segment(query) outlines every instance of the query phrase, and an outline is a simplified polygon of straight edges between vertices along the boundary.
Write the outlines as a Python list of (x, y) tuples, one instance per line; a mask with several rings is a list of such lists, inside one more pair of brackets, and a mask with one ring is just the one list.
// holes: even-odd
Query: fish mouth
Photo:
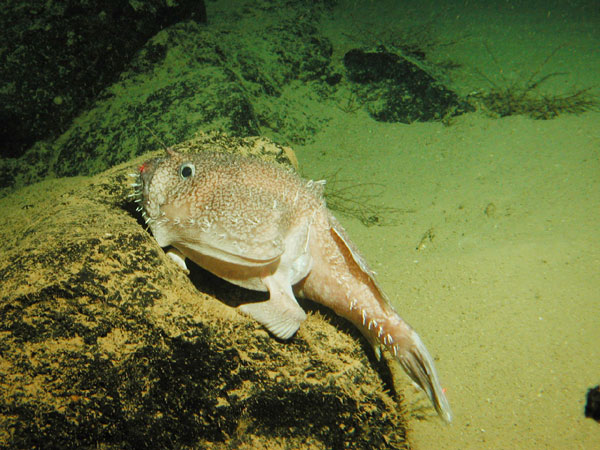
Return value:
[(143, 163), (139, 168), (139, 176), (142, 186), (141, 186), (145, 195), (147, 192), (147, 186), (149, 186), (157, 167), (166, 159), (164, 158), (154, 158), (156, 159), (149, 160)]
[[(150, 198), (150, 186), (157, 167), (163, 162), (165, 158), (157, 158), (144, 162), (138, 169), (137, 173), (131, 175), (136, 177), (136, 182), (131, 185), (134, 187), (134, 192), (130, 195), (138, 205), (135, 211), (141, 213), (144, 222), (148, 225), (153, 223), (158, 216), (158, 208), (152, 208), (153, 203)], [(152, 214), (153, 209), (157, 210)]]

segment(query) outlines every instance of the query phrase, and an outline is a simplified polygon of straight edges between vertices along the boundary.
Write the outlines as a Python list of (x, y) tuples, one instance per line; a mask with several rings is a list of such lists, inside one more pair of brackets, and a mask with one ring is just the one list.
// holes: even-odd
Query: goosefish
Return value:
[(384, 349), (390, 352), (408, 375), (426, 394), (440, 417), (446, 422), (451, 422), (452, 414), (445, 393), (440, 384), (433, 360), (418, 334), (394, 310), (369, 267), (342, 226), (328, 209), (324, 197), (324, 182), (304, 180), (293, 171), (255, 158), (211, 151), (186, 155), (167, 148), (166, 155), (146, 162), (139, 169), (134, 196), (145, 220), (160, 247), (170, 247), (168, 255), (184, 268), (186, 258), (219, 277), (243, 288), (270, 293), (268, 300), (242, 304), (236, 308), (260, 323), (279, 339), (287, 340), (294, 335), (307, 316), (295, 298), (307, 298), (323, 305), (354, 324), (371, 343), (377, 355)]

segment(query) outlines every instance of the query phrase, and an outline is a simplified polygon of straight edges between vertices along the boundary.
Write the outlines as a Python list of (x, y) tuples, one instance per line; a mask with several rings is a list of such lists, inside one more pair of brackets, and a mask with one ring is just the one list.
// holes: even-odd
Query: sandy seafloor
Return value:
[[(521, 116), (494, 119), (481, 112), (466, 114), (449, 126), (438, 123), (390, 124), (374, 122), (363, 109), (350, 114), (339, 111), (311, 145), (295, 146), (305, 176), (317, 178), (339, 171), (338, 177), (357, 182), (377, 182), (383, 186), (373, 188), (379, 203), (405, 211), (395, 216), (395, 223), (367, 228), (355, 219), (338, 215), (373, 268), (401, 315), (417, 329), (434, 357), (454, 413), (453, 424), (445, 425), (428, 411), (426, 420), (413, 420), (410, 438), (415, 449), (521, 448), (600, 449), (600, 424), (583, 417), (586, 390), (600, 381), (600, 113), (591, 112), (543, 121)], [(362, 2), (342, 1), (332, 19), (321, 24), (340, 55), (353, 44), (348, 29), (380, 30), (384, 27), (428, 23), (440, 41), (457, 41), (436, 50), (440, 59), (449, 58), (464, 65), (451, 76), (454, 88), (463, 92), (489, 86), (477, 71), (500, 84), (529, 78), (531, 73), (566, 72), (545, 82), (543, 92), (556, 93), (600, 84), (600, 5), (596, 2), (398, 2)], [(414, 408), (426, 403), (410, 387), (406, 393)], [(431, 228), (435, 238), (417, 251), (419, 240)], [(545, 59), (559, 47), (555, 55), (539, 70)]]

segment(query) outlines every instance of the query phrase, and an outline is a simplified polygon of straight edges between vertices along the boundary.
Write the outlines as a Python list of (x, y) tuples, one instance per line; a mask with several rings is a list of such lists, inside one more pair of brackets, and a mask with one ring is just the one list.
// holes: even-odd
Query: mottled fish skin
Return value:
[(288, 339), (296, 332), (306, 315), (295, 299), (295, 295), (307, 297), (328, 307), (355, 324), (370, 341), (378, 355), (381, 348), (387, 348), (400, 363), (408, 375), (425, 391), (441, 418), (448, 423), (452, 417), (450, 407), (438, 379), (431, 356), (415, 331), (396, 313), (377, 283), (374, 275), (339, 223), (327, 209), (323, 196), (323, 183), (304, 180), (292, 172), (257, 159), (212, 152), (185, 155), (167, 149), (167, 156), (146, 162), (141, 167), (135, 196), (146, 221), (160, 246), (176, 248), (170, 255), (185, 268), (184, 258), (188, 258), (220, 277), (245, 288), (270, 292), (269, 300), (241, 305), (239, 309), (257, 320), (279, 338)]

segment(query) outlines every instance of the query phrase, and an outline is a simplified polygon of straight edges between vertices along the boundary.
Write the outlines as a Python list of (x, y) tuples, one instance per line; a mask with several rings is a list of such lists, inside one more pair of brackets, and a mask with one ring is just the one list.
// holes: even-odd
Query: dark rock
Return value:
[(93, 100), (97, 93), (114, 81), (136, 51), (153, 35), (161, 29), (182, 20), (206, 21), (206, 13), (203, 0), (184, 0), (172, 3), (165, 0), (131, 1), (110, 0), (83, 2), (76, 0), (62, 0), (50, 2), (35, 0), (5, 3), (0, 10), (0, 37), (4, 48), (0, 55), (0, 144), (4, 157), (17, 157), (37, 140), (57, 135), (66, 129), (73, 118)]
[[(327, 449), (380, 449), (408, 448), (401, 408), (386, 393), (356, 334), (334, 326), (320, 314), (310, 314), (296, 336), (287, 343), (272, 338), (256, 323), (214, 297), (252, 299), (253, 292), (235, 288), (206, 274), (196, 277), (197, 287), (165, 254), (134, 215), (135, 205), (127, 201), (129, 174), (151, 154), (93, 177), (49, 180), (22, 189), (1, 199), (0, 287), (0, 447), (59, 449), (232, 449), (277, 448)], [(270, 155), (283, 164), (293, 159), (289, 150), (259, 139), (249, 140), (229, 139), (222, 136), (204, 136), (180, 146), (195, 149), (207, 147)]]
[(585, 411), (585, 416), (593, 419), (600, 422), (600, 385), (590, 388), (587, 393)]
[[(0, 178), (0, 187), (21, 186), (37, 181), (50, 174), (67, 176), (95, 174), (157, 147), (162, 140), (169, 145), (192, 138), (197, 130), (226, 132), (241, 137), (268, 134), (277, 136), (279, 141), (290, 143), (307, 142), (328, 119), (314, 114), (311, 108), (316, 97), (325, 97), (335, 89), (336, 77), (330, 63), (332, 48), (330, 42), (319, 35), (315, 25), (314, 8), (281, 9), (273, 2), (262, 2), (273, 5), (273, 10), (247, 9), (216, 13), (208, 26), (192, 21), (181, 22), (163, 29), (147, 41), (121, 73), (118, 80), (99, 93), (93, 105), (79, 115), (58, 139), (35, 143), (19, 160), (0, 160), (0, 173), (8, 171), (1, 166), (9, 166), (12, 177)], [(298, 97), (298, 91), (307, 93)]]
[(411, 123), (415, 121), (438, 121), (450, 116), (458, 115), (473, 109), (466, 101), (460, 99), (458, 95), (440, 83), (418, 64), (400, 55), (385, 51), (367, 52), (355, 49), (346, 53), (343, 60), (349, 80), (359, 85), (357, 91), (369, 108), (371, 116), (378, 121), (391, 122)]

